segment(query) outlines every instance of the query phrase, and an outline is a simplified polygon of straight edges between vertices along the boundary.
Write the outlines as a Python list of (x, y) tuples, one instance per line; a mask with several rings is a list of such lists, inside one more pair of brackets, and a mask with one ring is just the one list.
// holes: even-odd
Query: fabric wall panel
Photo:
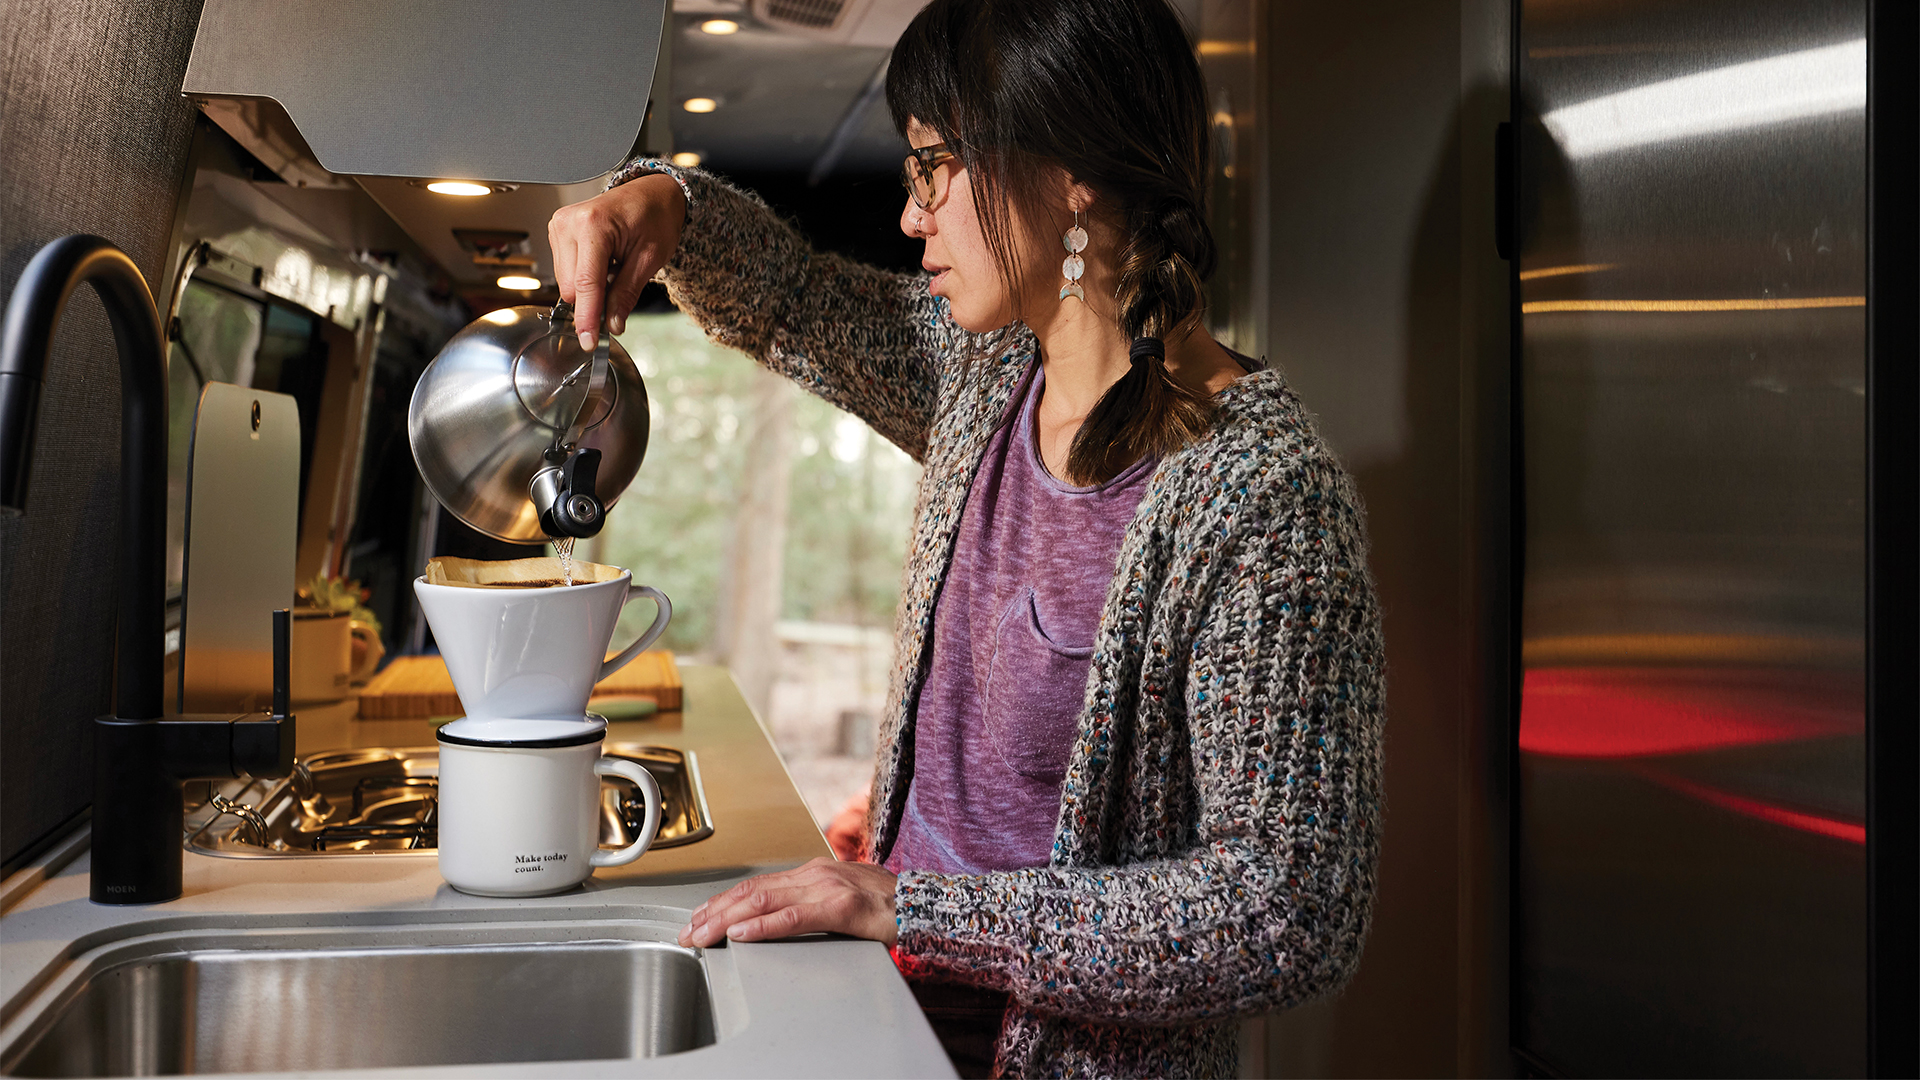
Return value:
[[(10, 863), (77, 815), (90, 802), (90, 720), (111, 707), (114, 611), (113, 553), (117, 528), (119, 380), (113, 339), (103, 310), (91, 290), (79, 292), (62, 320), (43, 392), (28, 506), (24, 515), (0, 517), (0, 858)], [(0, 0), (0, 179), (0, 295), (10, 295), (25, 264), (46, 242), (71, 233), (98, 233), (126, 250), (155, 289), (162, 285), (174, 216), (192, 136), (195, 110), (179, 93), (200, 10), (200, 0)]]

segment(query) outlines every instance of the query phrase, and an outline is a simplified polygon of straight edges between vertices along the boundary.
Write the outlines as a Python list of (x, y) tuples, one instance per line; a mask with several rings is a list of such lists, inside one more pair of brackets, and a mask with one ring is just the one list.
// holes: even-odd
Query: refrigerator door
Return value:
[(1525, 548), (1515, 896), (1515, 1046), (1547, 1071), (1573, 1075), (1857, 1075), (1865, 1070), (1865, 125), (1865, 0), (1815, 4), (1782, 0), (1521, 0), (1520, 255)]

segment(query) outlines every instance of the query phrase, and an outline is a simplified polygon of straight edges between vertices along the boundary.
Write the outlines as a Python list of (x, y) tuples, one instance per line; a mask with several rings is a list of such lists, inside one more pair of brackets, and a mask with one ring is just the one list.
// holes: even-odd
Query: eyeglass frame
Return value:
[[(958, 155), (948, 148), (946, 141), (922, 147), (910, 148), (908, 157), (903, 161), (900, 180), (915, 205), (923, 210), (930, 210), (943, 192), (935, 190), (934, 173), (939, 166), (950, 160), (958, 160)], [(932, 194), (923, 202), (915, 188), (915, 178), (910, 171), (916, 164), (920, 168), (920, 178), (925, 180)]]

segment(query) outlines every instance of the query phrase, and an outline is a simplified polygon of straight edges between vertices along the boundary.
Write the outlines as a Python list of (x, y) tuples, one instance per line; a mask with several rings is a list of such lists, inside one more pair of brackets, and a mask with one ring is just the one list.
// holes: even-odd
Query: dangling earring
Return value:
[(1063, 263), (1063, 273), (1067, 281), (1061, 289), (1058, 298), (1063, 301), (1070, 295), (1085, 301), (1084, 293), (1080, 284), (1085, 268), (1084, 260), (1080, 254), (1088, 245), (1088, 234), (1079, 224), (1079, 211), (1074, 211), (1075, 224), (1063, 234), (1063, 245), (1069, 253)]

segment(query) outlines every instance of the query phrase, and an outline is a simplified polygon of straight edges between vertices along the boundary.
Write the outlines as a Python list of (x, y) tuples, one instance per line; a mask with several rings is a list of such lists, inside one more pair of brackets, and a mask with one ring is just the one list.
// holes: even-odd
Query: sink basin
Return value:
[(469, 929), (346, 930), (156, 936), (159, 940), (99, 950), (32, 1020), (9, 1022), (0, 1071), (21, 1077), (126, 1076), (632, 1058), (676, 1053), (715, 1043), (715, 1016), (703, 954), (658, 940), (672, 931), (634, 923), (570, 923)]
[[(226, 796), (259, 816), (252, 825), (233, 813), (217, 814), (190, 831), (186, 845), (194, 853), (241, 858), (306, 856), (434, 854), (436, 843), (438, 746), (339, 750), (307, 755), (298, 761), (312, 779), (311, 789), (297, 791), (294, 780), (254, 781)], [(662, 799), (661, 825), (652, 847), (666, 848), (695, 842), (713, 834), (713, 827), (694, 754), (674, 748), (619, 742), (606, 748), (605, 754), (642, 764), (658, 781)], [(635, 786), (622, 777), (603, 778), (601, 827), (603, 847), (625, 847), (644, 816)]]

